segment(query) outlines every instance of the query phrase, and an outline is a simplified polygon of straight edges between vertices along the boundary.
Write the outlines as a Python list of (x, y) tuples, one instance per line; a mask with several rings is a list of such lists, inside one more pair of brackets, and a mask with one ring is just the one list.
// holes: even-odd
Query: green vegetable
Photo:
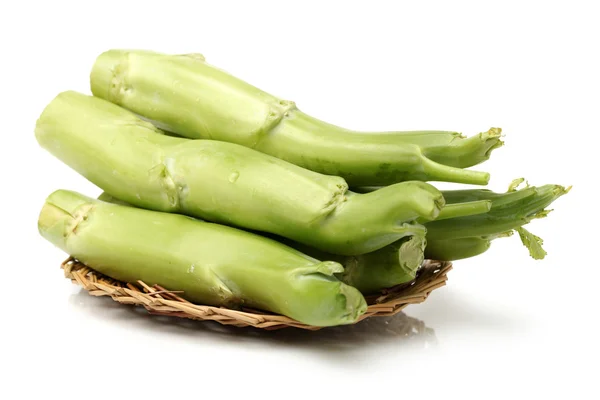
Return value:
[(283, 243), (317, 259), (325, 259), (338, 262), (344, 266), (344, 272), (335, 275), (343, 282), (356, 288), (366, 294), (372, 293), (414, 280), (417, 272), (424, 259), (425, 239), (424, 230), (420, 230), (421, 226), (415, 226), (420, 229), (405, 237), (376, 251), (354, 256), (341, 256), (322, 251), (296, 242), (280, 239)]
[[(442, 191), (446, 203), (436, 220), (426, 223), (427, 233), (427, 244), (424, 258), (451, 261), (476, 256), (486, 251), (494, 239), (512, 235), (513, 230), (517, 231), (523, 243), (534, 259), (542, 259), (546, 254), (542, 247), (543, 240), (522, 227), (534, 219), (545, 217), (550, 211), (544, 209), (558, 198), (567, 193), (571, 189), (558, 185), (546, 185), (538, 187), (527, 185), (523, 189), (516, 190), (525, 180), (521, 178), (513, 180), (506, 193), (499, 193), (486, 189), (474, 189)], [(360, 193), (375, 193), (382, 188), (373, 186), (353, 188)], [(488, 210), (483, 212), (485, 202), (491, 204)]]
[[(424, 235), (425, 229), (420, 225), (415, 224), (413, 233), (375, 252), (352, 256), (342, 256), (325, 252), (297, 242), (274, 235), (263, 235), (295, 249), (316, 259), (336, 261), (344, 266), (344, 272), (335, 274), (341, 281), (358, 289), (363, 293), (372, 293), (414, 280), (417, 272), (424, 259), (425, 239)], [(112, 196), (104, 191), (97, 199), (107, 202), (130, 206), (129, 204)]]
[[(318, 259), (334, 260), (341, 263), (344, 267), (344, 272), (337, 275), (341, 281), (357, 288), (363, 293), (368, 294), (400, 284), (409, 282), (415, 279), (417, 271), (422, 264), (427, 241), (424, 235), (424, 231), (419, 224), (419, 230), (415, 230), (411, 235), (403, 238), (398, 241), (373, 252), (352, 256), (340, 256), (317, 250), (311, 247), (290, 241), (284, 241), (284, 243)], [(491, 209), (492, 202), (488, 200), (474, 201), (444, 206), (436, 220), (460, 217), (485, 213)]]
[(372, 252), (415, 232), (414, 221), (424, 222), (436, 218), (444, 204), (443, 196), (436, 188), (424, 182), (414, 181), (399, 183), (368, 194), (357, 194), (347, 190), (348, 186), (342, 178), (319, 174), (236, 144), (209, 140), (190, 140), (166, 136), (161, 131), (132, 113), (104, 100), (73, 92), (64, 92), (56, 97), (45, 109), (36, 125), (36, 137), (40, 145), (108, 193), (135, 206), (160, 211), (182, 213), (208, 221), (276, 234), (331, 253), (353, 255)]
[(477, 200), (459, 203), (449, 204), (444, 205), (435, 221), (457, 218), (474, 215), (478, 215), (486, 213), (490, 211), (492, 206), (492, 201), (487, 199), (483, 199), (481, 200)]
[(483, 253), (488, 250), (491, 244), (491, 241), (482, 237), (467, 237), (469, 238), (451, 239), (445, 240), (443, 239), (430, 241), (427, 245), (425, 251), (426, 257), (429, 259), (451, 261), (473, 257)]
[[(373, 252), (355, 256), (338, 256), (318, 251), (307, 246), (300, 246), (299, 244), (287, 243), (292, 247), (296, 248), (316, 258), (338, 261), (344, 265), (344, 272), (337, 276), (344, 282), (355, 287), (366, 294), (375, 292), (414, 280), (417, 272), (425, 257), (424, 252), (426, 248), (427, 241), (422, 231), (417, 231), (408, 236), (403, 238), (398, 241)], [(481, 200), (444, 206), (436, 220), (454, 218), (485, 213), (491, 209), (492, 202), (488, 200)]]
[(343, 272), (335, 275), (341, 280), (347, 284), (355, 287), (363, 293), (368, 294), (414, 280), (419, 269), (424, 259), (424, 252), (426, 241), (423, 235), (413, 235), (404, 238), (377, 251), (357, 256), (348, 256), (343, 259), (329, 258), (343, 263), (345, 267)]
[[(492, 199), (492, 207), (488, 213), (458, 218), (432, 221), (426, 224), (428, 240), (433, 239), (447, 239), (491, 235), (519, 228), (534, 219), (544, 217), (549, 213), (544, 209), (557, 199), (568, 192), (569, 188), (558, 185), (544, 185), (538, 187), (530, 186), (518, 191), (510, 191), (504, 194), (481, 191), (478, 196), (470, 199)], [(446, 195), (453, 201), (452, 196)], [(472, 191), (473, 194), (478, 195)]]
[(428, 245), (425, 252), (427, 257), (446, 260), (452, 260), (469, 257), (480, 254), (487, 249), (485, 243), (497, 238), (507, 236), (515, 230), (519, 233), (519, 237), (534, 259), (543, 259), (546, 254), (542, 247), (543, 240), (522, 227), (534, 219), (546, 217), (550, 211), (545, 209), (557, 199), (571, 190), (559, 185), (527, 186), (521, 190), (516, 189), (525, 180), (521, 178), (513, 181), (506, 193), (497, 193), (487, 190), (467, 190), (447, 191), (443, 192), (449, 207), (460, 204), (467, 204), (462, 202), (491, 201), (492, 205), (490, 211), (486, 213), (450, 219), (432, 221), (426, 224)]
[(170, 290), (184, 290), (183, 297), (195, 303), (237, 308), (243, 305), (275, 312), (315, 326), (328, 326), (353, 323), (366, 311), (366, 302), (358, 290), (339, 281), (333, 274), (343, 273), (343, 266), (333, 261), (319, 261), (272, 240), (233, 228), (199, 221), (186, 216), (139, 209), (95, 200), (71, 191), (59, 190), (49, 196), (40, 213), (38, 224), (41, 235), (58, 247), (97, 271), (124, 282), (141, 280), (150, 285), (158, 284)]
[(429, 240), (425, 250), (425, 256), (427, 259), (453, 261), (473, 257), (482, 254), (490, 248), (492, 240), (501, 237), (511, 236), (513, 232), (510, 231), (496, 235), (450, 239)]
[(489, 173), (461, 169), (475, 165), (489, 158), (491, 151), (502, 145), (500, 129), (496, 128), (467, 139), (455, 132), (439, 131), (385, 132), (358, 132), (338, 127), (312, 117), (297, 109), (293, 102), (279, 99), (206, 63), (201, 55), (168, 55), (144, 51), (111, 50), (98, 57), (90, 74), (91, 88), (94, 95), (122, 106), (156, 122), (159, 126), (185, 137), (220, 140), (239, 144), (324, 174), (342, 176), (351, 186), (372, 185), (385, 185), (411, 180), (445, 181), (484, 185), (489, 181)]

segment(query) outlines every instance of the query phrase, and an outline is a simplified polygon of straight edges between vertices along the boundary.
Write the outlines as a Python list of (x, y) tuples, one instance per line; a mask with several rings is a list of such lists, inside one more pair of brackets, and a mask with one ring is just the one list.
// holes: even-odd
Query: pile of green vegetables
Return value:
[(440, 191), (427, 181), (487, 185), (489, 173), (465, 169), (486, 161), (493, 150), (503, 145), (498, 127), (468, 138), (448, 131), (359, 132), (337, 127), (303, 113), (290, 101), (280, 100), (206, 63), (202, 55), (167, 55), (144, 51), (111, 50), (98, 56), (91, 73), (91, 96), (70, 91), (59, 94), (45, 109), (36, 124), (36, 137), (40, 145), (104, 191), (98, 200), (67, 190), (57, 190), (46, 199), (38, 220), (40, 235), (96, 271), (122, 281), (141, 281), (180, 291), (191, 302), (234, 308), (247, 306), (282, 314), (311, 325), (326, 326), (354, 323), (367, 309), (364, 295), (413, 280), (424, 259), (453, 260), (476, 256), (486, 251), (494, 239), (517, 233), (534, 258), (543, 258), (542, 240), (522, 227), (533, 219), (546, 216), (550, 204), (569, 190), (559, 185), (519, 187), (523, 180), (514, 181), (505, 194), (483, 189)]

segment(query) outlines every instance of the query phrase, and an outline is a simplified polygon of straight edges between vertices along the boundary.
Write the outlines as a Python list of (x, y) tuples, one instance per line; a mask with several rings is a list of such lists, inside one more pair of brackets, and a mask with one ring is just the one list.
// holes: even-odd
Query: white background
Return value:
[[(599, 72), (599, 14), (592, 1), (404, 2), (160, 2), (19, 2), (3, 2), (0, 7), (2, 144), (1, 148), (1, 190), (2, 306), (0, 399), (55, 395), (59, 398), (200, 398), (317, 396), (418, 398), (439, 395), (463, 398), (513, 398), (559, 396), (598, 398), (599, 317), (598, 202)], [(542, 262), (533, 261), (516, 237), (496, 241), (489, 252), (474, 259), (456, 262), (447, 286), (433, 293), (426, 303), (408, 307), (404, 316), (313, 333), (288, 330), (269, 334), (252, 330), (222, 328), (214, 323), (168, 323), (107, 299), (92, 298), (64, 278), (58, 264), (67, 256), (37, 235), (36, 218), (46, 196), (59, 187), (97, 196), (99, 190), (38, 147), (33, 132), (36, 118), (58, 92), (71, 89), (89, 93), (88, 74), (96, 56), (109, 48), (142, 48), (171, 53), (202, 52), (207, 61), (279, 97), (294, 100), (303, 111), (341, 126), (367, 130), (444, 129), (474, 134), (496, 125), (504, 128), (506, 146), (494, 153), (493, 159), (478, 168), (492, 172), (491, 188), (502, 192), (513, 178), (524, 176), (533, 184), (556, 183), (575, 186), (568, 195), (558, 200), (551, 215), (528, 226), (544, 239), (549, 256)], [(398, 335), (412, 326), (413, 335)]]

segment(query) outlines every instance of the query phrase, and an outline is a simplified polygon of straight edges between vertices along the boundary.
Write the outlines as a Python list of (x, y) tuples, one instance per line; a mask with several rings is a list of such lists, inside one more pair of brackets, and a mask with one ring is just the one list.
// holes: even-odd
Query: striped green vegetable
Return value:
[(366, 302), (358, 290), (339, 281), (334, 275), (343, 272), (343, 267), (335, 261), (319, 261), (275, 241), (230, 227), (204, 222), (182, 215), (152, 211), (103, 202), (67, 190), (58, 190), (48, 197), (39, 215), (38, 227), (42, 236), (95, 270), (120, 281), (129, 282), (141, 280), (150, 285), (158, 284), (170, 290), (182, 290), (184, 298), (196, 303), (237, 308), (243, 305), (275, 312), (314, 326), (329, 326), (353, 323), (366, 311)]
[(73, 92), (63, 92), (45, 108), (36, 125), (36, 137), (40, 145), (108, 193), (135, 206), (160, 211), (182, 213), (208, 221), (276, 234), (331, 253), (346, 255), (354, 255), (372, 252), (413, 233), (419, 228), (412, 222), (434, 220), (445, 203), (442, 194), (428, 183), (417, 181), (402, 182), (368, 194), (357, 194), (349, 191), (343, 178), (316, 173), (237, 144), (210, 140), (190, 140), (167, 136), (151, 124), (142, 120), (132, 113), (104, 100)]
[(204, 58), (198, 54), (168, 55), (145, 51), (123, 50), (111, 50), (100, 55), (95, 62), (90, 77), (92, 91), (95, 96), (111, 101), (151, 120), (168, 130), (189, 138), (213, 139), (240, 144), (323, 174), (342, 176), (351, 186), (384, 185), (411, 180), (444, 181), (483, 185), (489, 181), (489, 173), (463, 169), (480, 163), (488, 159), (492, 150), (502, 145), (500, 128), (493, 128), (468, 139), (456, 132), (436, 131), (382, 132), (356, 132), (327, 123), (301, 112), (293, 102), (279, 99), (205, 62)]

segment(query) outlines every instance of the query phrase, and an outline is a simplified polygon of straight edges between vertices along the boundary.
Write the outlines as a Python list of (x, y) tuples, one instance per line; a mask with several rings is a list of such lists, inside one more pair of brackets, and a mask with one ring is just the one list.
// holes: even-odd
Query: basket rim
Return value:
[[(80, 286), (93, 296), (108, 296), (119, 303), (142, 306), (151, 314), (172, 316), (197, 320), (211, 320), (226, 325), (241, 327), (251, 326), (257, 328), (272, 330), (290, 327), (311, 330), (318, 330), (323, 328), (302, 323), (286, 316), (247, 308), (236, 310), (223, 307), (195, 304), (188, 301), (179, 296), (180, 291), (170, 291), (158, 285), (150, 286), (141, 281), (133, 283), (124, 283), (106, 276), (85, 265), (74, 257), (69, 257), (61, 263), (65, 277)], [(365, 296), (368, 306), (367, 310), (355, 323), (374, 316), (391, 316), (397, 314), (407, 306), (424, 302), (433, 291), (446, 285), (448, 272), (452, 269), (452, 263), (448, 261), (425, 260), (418, 272), (415, 280), (383, 290), (377, 294)]]

